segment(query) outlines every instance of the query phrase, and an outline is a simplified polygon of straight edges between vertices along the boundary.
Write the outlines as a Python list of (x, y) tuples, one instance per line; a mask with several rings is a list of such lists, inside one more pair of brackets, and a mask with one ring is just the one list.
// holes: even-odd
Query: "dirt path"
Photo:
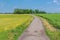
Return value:
[(45, 31), (43, 27), (43, 25), (41, 21), (38, 17), (35, 17), (35, 18), (29, 26), (21, 36), (20, 36), (18, 40), (49, 40), (49, 39), (45, 33)]

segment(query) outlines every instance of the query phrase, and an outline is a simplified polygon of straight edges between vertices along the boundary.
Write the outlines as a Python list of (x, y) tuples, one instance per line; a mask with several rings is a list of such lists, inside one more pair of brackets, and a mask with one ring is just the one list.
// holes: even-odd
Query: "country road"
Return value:
[(42, 23), (41, 21), (42, 20), (37, 17), (34, 17), (34, 19), (27, 29), (26, 29), (24, 33), (23, 31), (23, 34), (17, 39), (20, 40), (50, 40), (46, 34)]

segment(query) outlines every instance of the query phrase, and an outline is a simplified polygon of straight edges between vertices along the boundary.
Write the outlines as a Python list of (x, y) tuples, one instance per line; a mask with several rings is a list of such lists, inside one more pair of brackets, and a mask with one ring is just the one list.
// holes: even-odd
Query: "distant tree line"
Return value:
[(10, 13), (5, 12), (7, 13), (0, 13), (1, 14), (46, 14), (46, 12), (45, 11), (41, 11), (37, 9), (34, 10), (30, 9), (20, 9), (16, 8), (18, 9), (14, 9), (14, 12)]
[(46, 14), (46, 12), (45, 11), (41, 11), (37, 9), (33, 10), (31, 9), (15, 9), (13, 13), (16, 14)]

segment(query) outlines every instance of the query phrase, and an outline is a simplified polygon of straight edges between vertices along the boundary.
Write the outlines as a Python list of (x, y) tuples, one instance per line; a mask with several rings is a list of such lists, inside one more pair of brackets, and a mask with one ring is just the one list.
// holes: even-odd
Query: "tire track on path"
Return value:
[(41, 19), (37, 18), (39, 17), (34, 16), (34, 20), (32, 22), (29, 26), (24, 32), (18, 39), (19, 40), (50, 40), (46, 34), (42, 23)]

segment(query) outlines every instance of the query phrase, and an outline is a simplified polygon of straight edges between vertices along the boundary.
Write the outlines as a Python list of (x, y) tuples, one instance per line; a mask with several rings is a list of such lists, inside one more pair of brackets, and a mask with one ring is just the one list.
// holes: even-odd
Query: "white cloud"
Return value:
[(58, 5), (60, 5), (60, 1), (58, 0), (53, 0), (53, 4), (54, 3)]
[(58, 3), (58, 0), (53, 0), (54, 3)]

